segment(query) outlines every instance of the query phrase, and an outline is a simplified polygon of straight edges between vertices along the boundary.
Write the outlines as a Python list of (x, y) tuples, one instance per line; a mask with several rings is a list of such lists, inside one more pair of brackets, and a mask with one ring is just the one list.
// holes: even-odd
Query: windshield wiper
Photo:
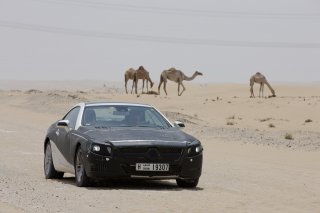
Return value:
[(164, 127), (163, 126), (159, 126), (147, 125), (138, 125), (135, 127), (143, 127), (156, 128), (164, 129)]
[(94, 128), (101, 129), (107, 129), (111, 127), (109, 126), (94, 126)]
[(148, 128), (152, 128), (165, 129), (165, 127), (161, 126), (145, 125), (121, 125), (117, 126), (91, 126), (97, 129), (101, 129), (116, 128), (120, 128), (125, 127), (123, 128), (130, 127), (128, 128), (133, 127), (140, 127), (144, 128), (144, 127)]

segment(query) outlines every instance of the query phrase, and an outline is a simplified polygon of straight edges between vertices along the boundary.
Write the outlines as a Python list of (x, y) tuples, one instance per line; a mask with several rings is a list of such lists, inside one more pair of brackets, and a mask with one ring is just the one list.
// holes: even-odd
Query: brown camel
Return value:
[[(125, 87), (126, 93), (128, 93), (127, 88), (127, 82), (130, 80), (134, 80), (134, 78), (136, 70), (132, 68), (129, 68), (125, 73)], [(133, 90), (134, 84), (134, 82), (132, 85), (131, 95)]]
[(129, 79), (133, 80), (132, 88), (131, 93), (132, 94), (134, 86), (135, 88), (135, 92), (137, 95), (137, 90), (138, 80), (141, 79), (143, 80), (142, 92), (143, 94), (145, 80), (147, 80), (147, 85), (146, 83), (147, 89), (147, 93), (148, 91), (148, 82), (150, 82), (151, 89), (152, 88), (154, 83), (152, 81), (149, 75), (149, 72), (142, 66), (141, 66), (136, 70), (130, 67), (130, 69), (126, 71), (125, 76), (125, 85), (126, 93), (128, 93), (127, 90), (127, 83)]
[[(199, 75), (204, 75), (200, 72), (196, 71), (195, 72), (192, 76), (193, 77), (188, 77), (181, 71), (174, 68), (169, 68), (171, 69), (165, 70), (161, 73), (159, 86), (158, 87), (158, 93), (160, 96), (160, 88), (163, 82), (164, 84), (164, 90), (167, 96), (166, 86), (167, 82), (167, 80), (175, 81), (174, 82), (178, 83), (178, 96), (181, 96), (182, 94), (186, 89), (182, 82), (182, 81), (186, 80), (187, 81), (192, 81), (195, 77)], [(183, 88), (183, 89), (181, 93), (180, 92), (180, 84)]]
[(253, 98), (255, 97), (254, 94), (253, 87), (254, 83), (256, 83), (260, 84), (259, 97), (263, 97), (264, 85), (265, 84), (267, 85), (270, 90), (272, 94), (271, 98), (272, 97), (276, 97), (274, 89), (271, 86), (266, 79), (266, 77), (259, 72), (258, 71), (255, 75), (251, 76), (250, 81), (250, 88), (251, 96), (249, 97)]

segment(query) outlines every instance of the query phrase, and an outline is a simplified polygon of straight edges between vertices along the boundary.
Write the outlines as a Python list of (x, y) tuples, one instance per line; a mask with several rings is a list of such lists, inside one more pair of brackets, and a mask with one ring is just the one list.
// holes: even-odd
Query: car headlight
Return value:
[(195, 156), (200, 154), (201, 152), (202, 154), (203, 148), (201, 144), (197, 144), (189, 147), (187, 153), (188, 151), (188, 155), (189, 157), (191, 156)]
[(96, 154), (106, 156), (111, 156), (112, 150), (111, 146), (106, 145), (102, 144), (98, 144), (94, 143), (90, 146), (90, 151)]
[(202, 150), (203, 149), (201, 145), (200, 145), (196, 147), (195, 150), (196, 153), (200, 153)]
[(99, 145), (95, 145), (92, 147), (92, 151), (97, 152), (99, 152), (101, 149)]

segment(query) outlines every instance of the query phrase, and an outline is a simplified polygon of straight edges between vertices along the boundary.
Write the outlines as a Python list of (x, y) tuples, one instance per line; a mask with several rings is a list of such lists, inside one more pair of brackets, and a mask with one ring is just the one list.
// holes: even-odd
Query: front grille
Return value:
[(160, 153), (181, 153), (182, 151), (182, 149), (181, 148), (171, 147), (159, 147), (158, 150)]
[(128, 148), (121, 148), (119, 149), (121, 153), (126, 154), (142, 153), (144, 153), (148, 151), (148, 147), (130, 147)]
[(161, 163), (176, 163), (181, 157), (183, 152), (183, 148), (177, 147), (165, 147), (161, 146), (157, 147), (151, 146), (153, 147), (140, 146), (142, 147), (121, 147), (116, 151), (116, 155), (118, 158), (124, 160), (121, 162), (131, 163), (129, 164), (140, 162)]

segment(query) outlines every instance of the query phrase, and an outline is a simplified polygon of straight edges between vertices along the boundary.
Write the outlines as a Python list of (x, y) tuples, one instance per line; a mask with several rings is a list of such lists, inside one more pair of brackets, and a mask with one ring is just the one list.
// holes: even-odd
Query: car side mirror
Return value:
[(68, 127), (69, 123), (69, 120), (60, 120), (59, 122), (58, 120), (57, 126), (64, 127)]
[(184, 123), (179, 121), (175, 121), (174, 124), (174, 126), (180, 128), (184, 128), (185, 126), (185, 124)]

